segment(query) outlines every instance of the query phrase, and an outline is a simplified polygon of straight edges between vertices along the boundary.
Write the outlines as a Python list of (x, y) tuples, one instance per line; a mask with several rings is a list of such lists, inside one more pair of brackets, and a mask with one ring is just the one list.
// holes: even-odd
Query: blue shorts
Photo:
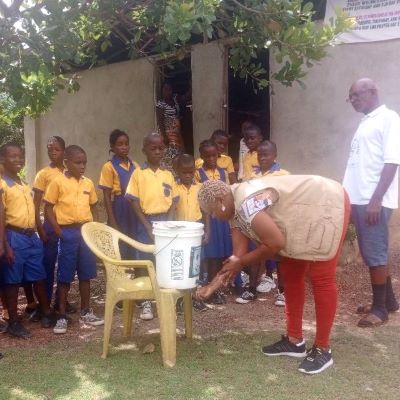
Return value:
[(60, 238), (58, 256), (58, 261), (57, 282), (62, 283), (70, 283), (74, 281), (75, 275), (77, 272), (78, 279), (84, 281), (92, 279), (96, 277), (96, 257), (87, 246), (82, 237), (80, 227), (61, 227), (62, 233)]
[(4, 285), (9, 285), (33, 282), (41, 281), (46, 279), (46, 275), (43, 264), (43, 246), (41, 241), (37, 234), (27, 235), (10, 229), (6, 229), (6, 234), (7, 240), (14, 253), (15, 260), (12, 265), (6, 264), (2, 265), (1, 272), (2, 278), (1, 280)]
[(357, 238), (361, 254), (365, 264), (369, 267), (386, 266), (388, 262), (389, 234), (388, 224), (392, 213), (392, 209), (382, 207), (379, 222), (377, 225), (368, 225), (366, 222), (366, 209), (367, 205), (351, 205), (351, 217), (356, 229)]

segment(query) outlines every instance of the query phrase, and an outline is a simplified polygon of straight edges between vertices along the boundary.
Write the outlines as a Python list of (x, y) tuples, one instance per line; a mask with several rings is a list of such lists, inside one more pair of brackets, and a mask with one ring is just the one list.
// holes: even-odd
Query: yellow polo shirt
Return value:
[[(222, 155), (218, 157), (217, 162), (217, 166), (226, 170), (228, 174), (233, 173), (235, 172), (233, 162), (231, 157), (227, 155), (223, 154), (220, 154)], [(202, 167), (204, 162), (201, 158), (199, 158), (195, 161), (195, 165), (196, 169), (198, 169)]]
[(198, 221), (202, 219), (202, 213), (199, 205), (198, 198), (198, 193), (201, 187), (201, 184), (197, 182), (193, 182), (189, 189), (183, 184), (179, 183), (175, 183), (173, 192), (175, 196), (179, 196), (179, 199), (176, 204), (176, 220), (183, 221), (190, 221), (194, 222)]
[[(207, 176), (209, 180), (220, 180), (220, 174), (217, 168), (214, 170), (204, 170), (206, 175)], [(200, 183), (202, 182), (199, 170), (196, 170), (195, 175), (195, 180)], [(228, 185), (229, 183), (229, 179), (227, 171), (225, 171), (225, 181)]]
[(258, 160), (257, 151), (250, 152), (250, 151), (245, 154), (245, 155), (243, 159), (243, 181), (251, 179), (253, 174), (258, 170), (259, 165)]
[(35, 228), (35, 212), (32, 194), (32, 190), (30, 186), (22, 182), (21, 184), (6, 176), (1, 179), (1, 191), (3, 195), (3, 200), (6, 225), (11, 225), (23, 229), (31, 229)]
[(58, 224), (65, 225), (89, 222), (93, 220), (90, 206), (96, 204), (98, 200), (94, 185), (92, 181), (86, 177), (82, 177), (78, 180), (65, 171), (63, 174), (56, 178), (51, 182), (46, 190), (44, 197), (44, 201), (50, 204), (54, 205), (54, 211)]
[[(103, 165), (100, 176), (98, 188), (103, 189), (111, 189), (112, 195), (121, 195), (121, 191), (120, 180), (118, 174), (113, 165), (111, 161), (109, 161)], [(129, 171), (130, 165), (129, 163), (122, 163), (118, 164), (127, 171)], [(135, 167), (136, 170), (139, 166), (135, 161), (131, 161)]]
[(51, 165), (48, 166), (40, 170), (36, 175), (33, 185), (33, 190), (36, 191), (44, 193), (46, 189), (52, 180), (59, 176), (63, 174), (63, 171), (62, 171), (56, 167)]
[(143, 213), (148, 215), (159, 214), (168, 212), (173, 202), (179, 199), (173, 195), (174, 178), (171, 172), (167, 170), (158, 169), (155, 171), (145, 165), (134, 170), (128, 185), (125, 196), (128, 198), (139, 201), (140, 206)]

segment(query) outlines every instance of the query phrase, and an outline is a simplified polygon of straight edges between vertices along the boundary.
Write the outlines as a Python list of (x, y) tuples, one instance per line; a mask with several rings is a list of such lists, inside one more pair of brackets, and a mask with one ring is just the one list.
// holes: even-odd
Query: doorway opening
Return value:
[[(261, 90), (259, 89), (255, 90), (255, 83), (250, 79), (246, 80), (241, 78), (237, 75), (235, 76), (234, 71), (228, 65), (228, 97), (227, 95), (228, 102), (227, 125), (228, 131), (231, 136), (231, 140), (229, 150), (230, 155), (236, 163), (238, 159), (240, 141), (242, 137), (241, 130), (242, 123), (246, 121), (250, 121), (259, 126), (261, 129), (264, 139), (269, 139), (270, 119), (270, 97), (268, 88)], [(267, 50), (260, 52), (257, 60), (267, 72), (267, 76), (269, 76), (269, 52)]]
[(158, 78), (157, 97), (157, 101), (161, 98), (162, 87), (165, 82), (168, 82), (172, 87), (173, 93), (178, 95), (179, 105), (179, 111), (181, 127), (181, 132), (186, 153), (194, 154), (193, 126), (192, 111), (191, 84), (192, 77), (191, 66), (191, 57), (189, 56), (181, 60), (172, 59), (165, 62), (159, 63), (158, 68), (159, 74)]

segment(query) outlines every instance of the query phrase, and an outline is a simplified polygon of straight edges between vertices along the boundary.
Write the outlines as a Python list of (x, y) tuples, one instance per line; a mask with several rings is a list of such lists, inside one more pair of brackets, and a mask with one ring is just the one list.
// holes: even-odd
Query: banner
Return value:
[(338, 41), (344, 43), (366, 42), (387, 40), (400, 38), (400, 0), (327, 0), (325, 19), (325, 23), (329, 23), (331, 17), (335, 18), (335, 10), (337, 7), (341, 8), (345, 11), (352, 17), (356, 19), (357, 23), (352, 30), (342, 34), (338, 37)]

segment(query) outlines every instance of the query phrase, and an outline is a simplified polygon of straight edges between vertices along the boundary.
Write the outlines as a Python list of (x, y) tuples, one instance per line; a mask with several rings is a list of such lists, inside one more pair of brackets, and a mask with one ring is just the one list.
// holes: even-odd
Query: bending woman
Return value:
[[(330, 335), (335, 315), (337, 302), (337, 292), (335, 275), (337, 262), (349, 220), (349, 201), (346, 193), (339, 183), (319, 176), (307, 175), (290, 175), (286, 176), (266, 177), (230, 186), (220, 181), (205, 181), (199, 192), (199, 202), (203, 210), (220, 219), (231, 221), (233, 248), (233, 255), (226, 260), (222, 269), (217, 276), (208, 286), (198, 289), (197, 297), (204, 300), (221, 286), (230, 282), (244, 266), (270, 259), (278, 253), (281, 257), (281, 272), (285, 289), (287, 329), (281, 340), (262, 349), (263, 353), (268, 356), (287, 356), (304, 358), (299, 367), (300, 372), (311, 374), (319, 373), (333, 364), (330, 346)], [(313, 289), (316, 313), (316, 337), (312, 347), (307, 353), (302, 331), (302, 320), (305, 297), (304, 277), (307, 270), (310, 277)], [(256, 241), (259, 245), (254, 251), (248, 252), (249, 240)]]

